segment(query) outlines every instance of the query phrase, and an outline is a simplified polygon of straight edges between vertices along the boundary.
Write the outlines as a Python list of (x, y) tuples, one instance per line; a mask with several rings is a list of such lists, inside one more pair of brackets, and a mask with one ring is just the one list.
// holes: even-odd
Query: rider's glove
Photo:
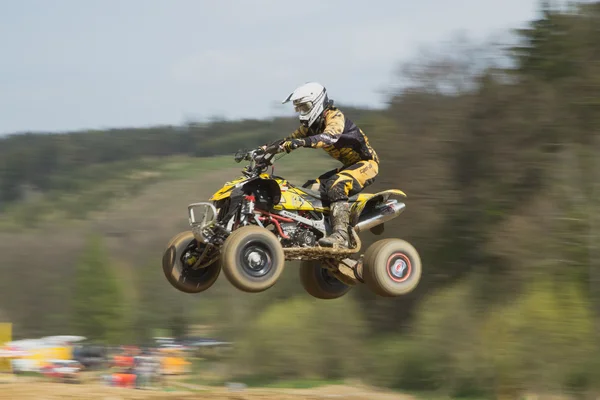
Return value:
[(293, 150), (298, 149), (296, 148), (305, 146), (305, 141), (302, 139), (290, 139), (292, 140), (287, 140), (281, 145), (286, 152), (286, 153), (290, 153)]

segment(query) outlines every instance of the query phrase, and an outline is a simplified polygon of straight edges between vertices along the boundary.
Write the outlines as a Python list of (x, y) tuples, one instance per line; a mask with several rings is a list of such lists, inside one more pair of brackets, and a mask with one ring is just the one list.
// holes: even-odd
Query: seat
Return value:
[[(314, 198), (322, 201), (327, 200), (327, 198), (322, 196), (321, 192), (317, 191), (307, 188), (297, 187), (297, 189)], [(349, 197), (348, 201), (349, 203), (354, 202), (358, 199), (359, 194), (357, 194), (350, 197)]]

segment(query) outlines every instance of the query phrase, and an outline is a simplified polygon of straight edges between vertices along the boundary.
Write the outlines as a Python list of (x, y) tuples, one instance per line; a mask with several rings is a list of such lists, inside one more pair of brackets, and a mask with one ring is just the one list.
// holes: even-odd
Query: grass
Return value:
[(447, 395), (434, 391), (420, 391), (397, 389), (390, 389), (394, 392), (401, 394), (407, 394), (414, 397), (418, 399), (427, 400), (487, 400), (490, 399), (485, 397), (471, 396), (465, 396), (459, 397)]
[(336, 385), (341, 385), (345, 382), (341, 380), (329, 380), (307, 379), (297, 379), (295, 380), (284, 380), (275, 382), (267, 383), (259, 386), (269, 388), (277, 388), (300, 389), (307, 389), (319, 387), (323, 386)]
[(295, 389), (307, 389), (333, 385), (341, 385), (345, 382), (341, 380), (300, 379), (280, 380), (275, 381), (263, 379), (207, 379), (193, 374), (180, 381), (187, 384), (192, 384), (215, 387), (218, 386), (224, 386), (229, 382), (234, 382), (241, 383), (250, 388)]
[(191, 374), (180, 380), (181, 383), (187, 384), (207, 386), (223, 386), (230, 382), (242, 383), (251, 388), (267, 388), (290, 389), (309, 389), (324, 386), (345, 384), (343, 380), (305, 379), (293, 379), (275, 380), (268, 378), (242, 378), (226, 377), (221, 374), (214, 372), (221, 369), (219, 361), (208, 361), (198, 358), (191, 359), (192, 365)]

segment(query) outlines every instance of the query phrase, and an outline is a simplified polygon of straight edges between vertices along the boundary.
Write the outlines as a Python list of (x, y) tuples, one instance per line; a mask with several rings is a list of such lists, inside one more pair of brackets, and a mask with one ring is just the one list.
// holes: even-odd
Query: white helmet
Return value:
[(322, 114), (325, 107), (329, 102), (325, 87), (318, 83), (314, 82), (309, 82), (296, 88), (282, 103), (282, 105), (292, 100), (296, 112), (299, 112), (299, 119), (302, 124), (307, 127), (311, 127)]

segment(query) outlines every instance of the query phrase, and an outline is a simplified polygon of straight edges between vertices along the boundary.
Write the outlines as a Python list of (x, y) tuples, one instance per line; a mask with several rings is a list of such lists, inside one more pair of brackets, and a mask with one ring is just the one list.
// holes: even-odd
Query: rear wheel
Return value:
[(211, 287), (216, 281), (220, 273), (221, 269), (218, 259), (211, 264), (203, 268), (197, 269), (192, 269), (194, 258), (198, 256), (199, 249), (194, 246), (197, 242), (190, 230), (179, 234), (172, 238), (168, 244), (163, 256), (162, 264), (164, 274), (171, 285), (180, 291), (186, 293), (199, 293), (204, 291)]
[(330, 273), (330, 271), (322, 267), (318, 261), (302, 261), (299, 272), (301, 284), (307, 293), (316, 298), (321, 299), (335, 299), (344, 296), (352, 287), (342, 282)]
[(366, 284), (372, 291), (381, 296), (390, 297), (404, 295), (412, 291), (418, 284), (421, 278), (422, 268), (420, 256), (414, 247), (409, 243), (403, 240), (397, 239), (385, 239), (376, 242), (369, 247), (366, 252), (364, 257), (363, 272), (363, 278)]
[(247, 225), (234, 230), (225, 241), (222, 248), (222, 266), (224, 274), (233, 286), (240, 290), (247, 292), (261, 292), (270, 288), (275, 284), (283, 271), (285, 263), (285, 256), (282, 246), (273, 233), (264, 228), (252, 225)]

